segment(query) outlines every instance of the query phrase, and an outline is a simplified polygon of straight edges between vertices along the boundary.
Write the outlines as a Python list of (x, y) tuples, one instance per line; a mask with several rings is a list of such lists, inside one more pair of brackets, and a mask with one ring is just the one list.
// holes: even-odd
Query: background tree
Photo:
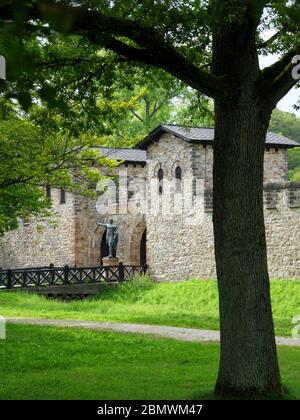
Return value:
[[(23, 71), (23, 77), (15, 76), (14, 93), (26, 107), (30, 101), (29, 90), (39, 90), (41, 95), (50, 98), (53, 93), (53, 84), (58, 78), (54, 76), (43, 80), (40, 70), (36, 73), (28, 71), (29, 57), (34, 61), (34, 54), (27, 48), (32, 38), (39, 43), (39, 36), (51, 33), (41, 48), (47, 51), (49, 43), (55, 36), (80, 43), (82, 48), (86, 47), (88, 59), (94, 54), (95, 65), (80, 62), (79, 73), (87, 68), (86, 87), (100, 84), (107, 95), (111, 94), (112, 82), (125, 83), (130, 80), (133, 67), (146, 65), (164, 70), (175, 78), (214, 100), (215, 118), (214, 163), (214, 202), (213, 215), (216, 261), (220, 306), (221, 350), (220, 367), (216, 387), (216, 395), (236, 394), (241, 395), (277, 393), (282, 391), (277, 358), (271, 307), (263, 211), (263, 165), (266, 134), (272, 112), (278, 101), (299, 81), (292, 77), (292, 58), (300, 52), (299, 1), (267, 0), (189, 0), (184, 2), (151, 0), (134, 2), (128, 0), (100, 1), (27, 1), (6, 1), (0, 10), (3, 21), (2, 39), (6, 40), (7, 57), (11, 70), (16, 58), (11, 49), (26, 57), (15, 72)], [(277, 51), (281, 57), (275, 65), (260, 70), (258, 56), (261, 51), (265, 53)], [(260, 37), (263, 31), (270, 28), (276, 30), (276, 35), (265, 41)], [(71, 89), (73, 95), (80, 95), (83, 90), (76, 86)], [(120, 69), (127, 73), (125, 80), (117, 79)], [(112, 52), (103, 54), (103, 48)]]
[[(45, 113), (42, 107), (36, 106), (32, 112), (25, 116), (17, 112), (16, 107), (9, 106), (2, 99), (1, 104), (5, 111), (0, 121), (0, 163), (1, 167), (0, 178), (0, 234), (17, 227), (19, 218), (26, 218), (37, 215), (46, 216), (51, 214), (51, 202), (44, 193), (46, 184), (75, 193), (90, 196), (94, 194), (90, 189), (90, 184), (97, 182), (100, 178), (99, 172), (93, 165), (97, 164), (109, 168), (117, 163), (101, 156), (98, 149), (103, 143), (103, 139), (87, 133), (74, 137), (65, 129), (53, 129), (57, 124), (61, 125), (59, 115), (52, 116), (52, 124), (49, 117), (45, 121)], [(36, 123), (43, 118), (43, 124)]]
[[(272, 117), (270, 123), (270, 129), (276, 133), (281, 134), (296, 141), (300, 144), (300, 118), (293, 114), (275, 109), (272, 114)], [(296, 148), (289, 150), (289, 179), (293, 181), (300, 181), (300, 148)]]
[(110, 109), (115, 118), (111, 122), (111, 133), (107, 138), (107, 146), (123, 147), (133, 147), (149, 134), (154, 128), (163, 123), (185, 125), (213, 126), (213, 107), (211, 102), (206, 97), (199, 95), (193, 90), (181, 85), (174, 87), (174, 82), (171, 87), (165, 85), (158, 88), (154, 80), (146, 85), (134, 86), (129, 89), (123, 89), (116, 91), (114, 97), (107, 100), (100, 99), (97, 104), (102, 108)]
[(294, 114), (287, 112), (282, 111), (278, 109), (274, 109), (270, 122), (270, 130), (276, 133), (281, 134), (291, 139), (292, 139), (300, 144), (300, 118)]

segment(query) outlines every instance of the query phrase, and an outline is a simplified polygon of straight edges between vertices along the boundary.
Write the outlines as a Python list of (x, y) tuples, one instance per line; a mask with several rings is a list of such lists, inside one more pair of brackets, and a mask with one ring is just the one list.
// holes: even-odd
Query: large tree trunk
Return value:
[(274, 392), (278, 393), (281, 389), (272, 317), (267, 262), (263, 206), (263, 161), (266, 127), (259, 122), (256, 105), (251, 108), (246, 107), (242, 112), (236, 112), (226, 104), (216, 104), (216, 128), (214, 148), (214, 218), (215, 248), (220, 305), (221, 349), (220, 369), (216, 389), (218, 395), (230, 394), (247, 395)]
[(245, 396), (281, 393), (281, 383), (277, 357), (270, 296), (263, 208), (263, 164), (267, 129), (272, 108), (257, 85), (259, 71), (256, 51), (250, 46), (244, 47), (239, 41), (239, 36), (232, 31), (216, 38), (214, 45), (214, 70), (217, 75), (231, 76), (232, 92), (228, 95), (215, 101), (214, 179), (214, 209), (213, 214), (215, 241), (215, 249), (220, 305), (221, 353), (219, 372), (216, 387), (216, 395), (221, 396), (232, 395)]

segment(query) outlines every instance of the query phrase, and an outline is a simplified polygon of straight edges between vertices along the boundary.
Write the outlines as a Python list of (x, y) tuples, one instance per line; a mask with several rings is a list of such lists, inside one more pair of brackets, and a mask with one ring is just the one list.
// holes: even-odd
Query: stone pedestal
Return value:
[(108, 258), (110, 257), (104, 257), (102, 260), (103, 265), (104, 269), (106, 266), (107, 268), (105, 271), (105, 276), (108, 282), (109, 281), (115, 282), (120, 281), (119, 276), (119, 258), (117, 257)]
[(118, 266), (120, 261), (118, 257), (114, 257), (110, 258), (108, 257), (104, 257), (103, 259), (102, 257), (103, 266), (105, 267), (112, 266), (110, 267)]

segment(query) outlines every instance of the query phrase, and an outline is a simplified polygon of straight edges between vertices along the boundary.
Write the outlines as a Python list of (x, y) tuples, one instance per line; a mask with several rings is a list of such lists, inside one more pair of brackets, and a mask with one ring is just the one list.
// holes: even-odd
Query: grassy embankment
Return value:
[[(71, 319), (90, 320), (155, 324), (219, 330), (218, 296), (216, 280), (163, 283), (155, 283), (144, 277), (113, 288), (107, 286), (95, 297), (82, 301), (65, 302), (48, 300), (42, 297), (32, 294), (16, 292), (0, 292), (0, 316), (38, 317), (61, 319)], [(300, 282), (296, 280), (271, 280), (271, 291), (276, 335), (290, 336), (292, 329), (292, 318), (300, 314)]]

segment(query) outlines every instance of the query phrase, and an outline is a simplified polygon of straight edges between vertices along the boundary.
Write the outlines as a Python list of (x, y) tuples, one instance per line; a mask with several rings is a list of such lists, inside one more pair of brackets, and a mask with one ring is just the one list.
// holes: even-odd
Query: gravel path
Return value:
[[(200, 342), (220, 342), (220, 335), (218, 331), (207, 330), (166, 326), (162, 326), (138, 324), (115, 323), (111, 322), (99, 322), (70, 320), (62, 320), (35, 318), (28, 318), (6, 317), (7, 323), (30, 325), (64, 327), (77, 327), (102, 331), (111, 331), (123, 333), (132, 333), (147, 334), (162, 337), (185, 341)], [(276, 341), (278, 345), (289, 346), (300, 346), (300, 339), (281, 337), (276, 337)]]

